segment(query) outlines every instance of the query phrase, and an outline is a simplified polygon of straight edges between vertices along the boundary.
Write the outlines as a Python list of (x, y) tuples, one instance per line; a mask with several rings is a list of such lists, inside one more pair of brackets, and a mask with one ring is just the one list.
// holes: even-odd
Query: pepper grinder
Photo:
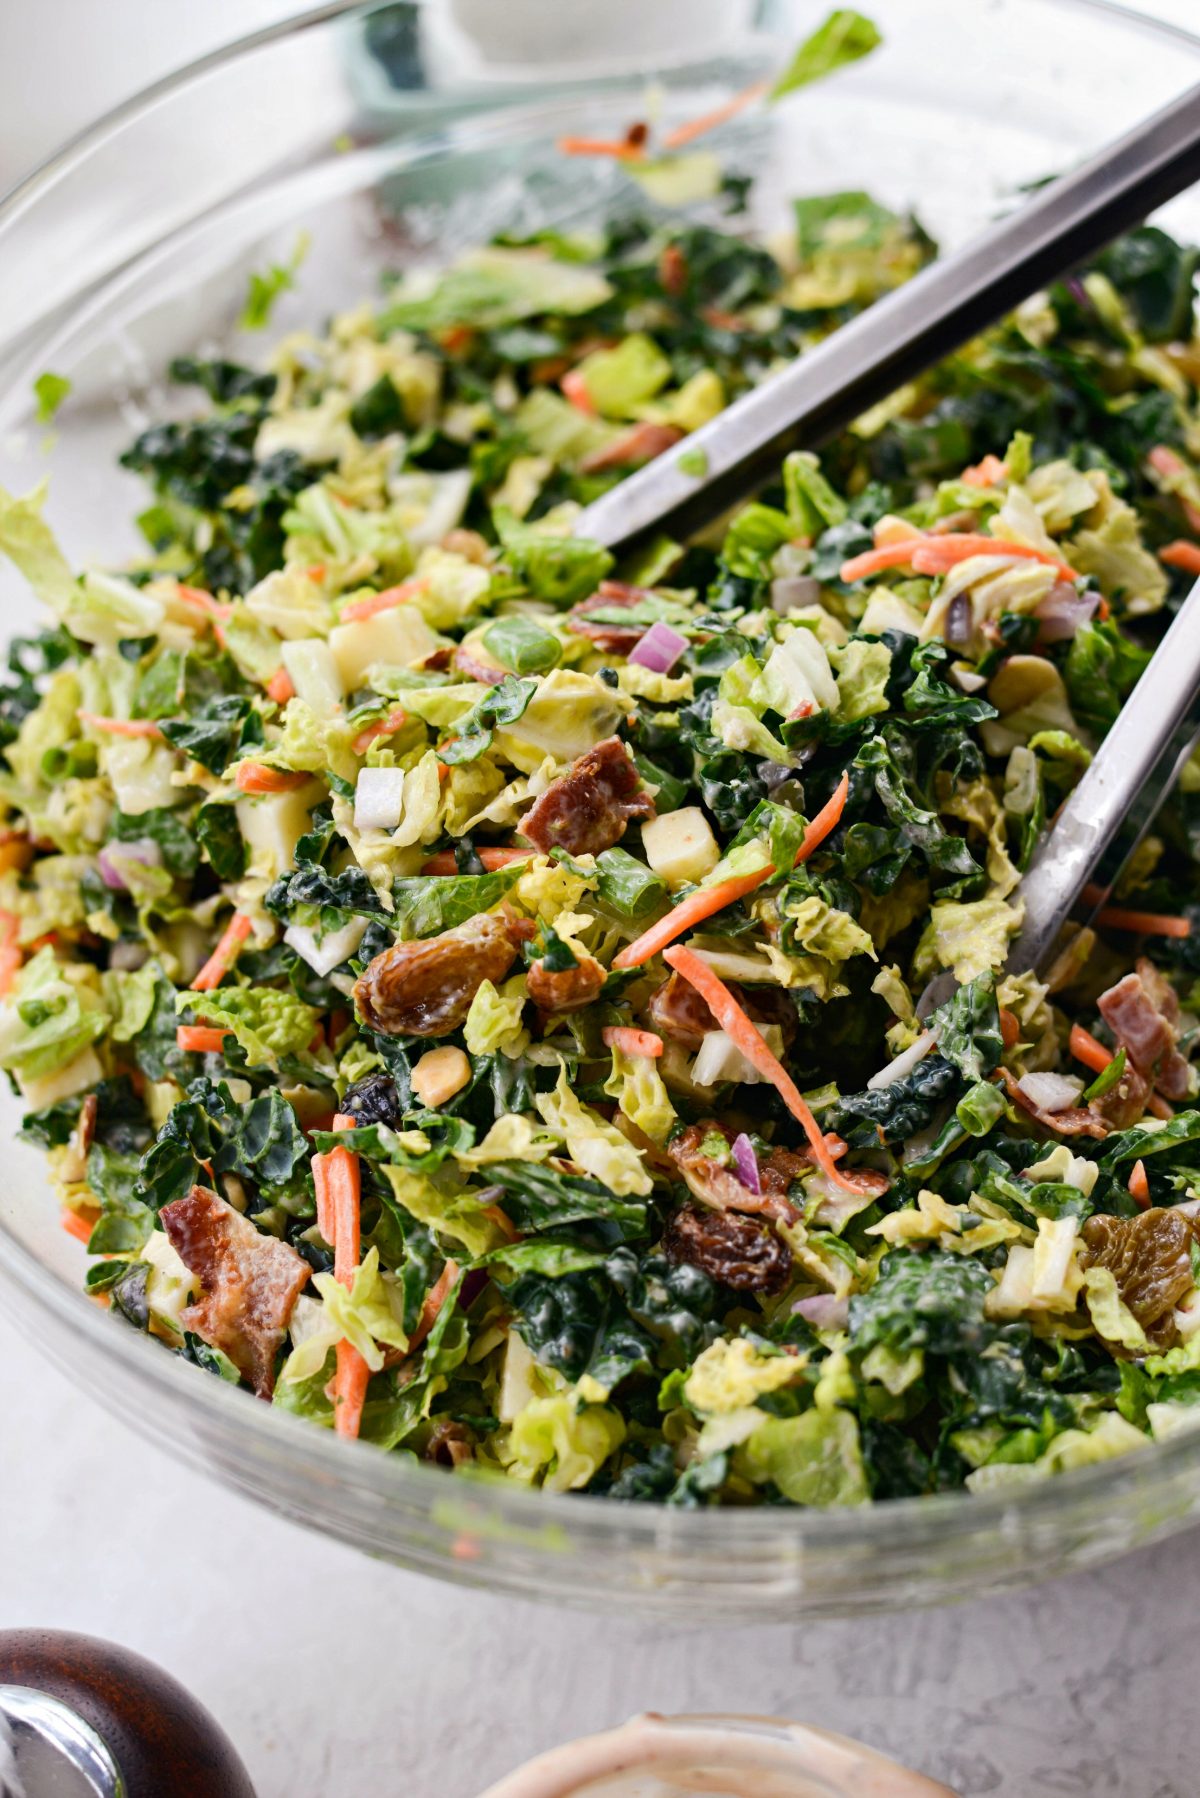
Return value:
[(0, 1798), (256, 1798), (250, 1780), (230, 1741), (210, 1714), (177, 1682), (152, 1663), (127, 1649), (81, 1634), (43, 1630), (0, 1631)]

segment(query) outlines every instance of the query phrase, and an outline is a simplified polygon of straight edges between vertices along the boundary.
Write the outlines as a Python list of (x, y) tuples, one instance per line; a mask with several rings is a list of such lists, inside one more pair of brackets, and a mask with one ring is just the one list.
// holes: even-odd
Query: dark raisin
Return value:
[(347, 1089), (341, 1104), (341, 1110), (354, 1118), (359, 1125), (380, 1124), (395, 1126), (401, 1122), (402, 1110), (396, 1086), (392, 1077), (384, 1072), (376, 1072), (367, 1076)]
[(750, 1217), (684, 1206), (675, 1212), (668, 1222), (661, 1247), (668, 1260), (695, 1266), (735, 1291), (757, 1291), (767, 1294), (779, 1292), (789, 1279), (793, 1259), (789, 1247), (773, 1231)]

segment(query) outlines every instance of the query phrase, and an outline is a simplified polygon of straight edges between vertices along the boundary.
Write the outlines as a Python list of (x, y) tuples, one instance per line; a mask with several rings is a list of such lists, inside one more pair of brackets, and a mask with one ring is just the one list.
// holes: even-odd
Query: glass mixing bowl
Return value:
[[(323, 9), (200, 62), (133, 101), (55, 156), (0, 207), (0, 482), (20, 490), (51, 474), (50, 517), (74, 560), (118, 560), (137, 546), (131, 521), (146, 496), (114, 459), (139, 427), (175, 402), (160, 380), (171, 355), (223, 347), (244, 358), (262, 350), (235, 331), (250, 269), (289, 259), (302, 229), (312, 242), (294, 291), (282, 296), (271, 331), (314, 323), (374, 292), (384, 272), (535, 221), (579, 225), (631, 200), (625, 176), (610, 164), (562, 158), (553, 143), (566, 130), (606, 135), (655, 106), (669, 123), (694, 116), (774, 67), (825, 9), (825, 0), (775, 5), (753, 0), (572, 0), (569, 32), (552, 0), (511, 0), (500, 32), (490, 0), (440, 0), (439, 5)], [(200, 1372), (100, 1310), (80, 1292), (84, 1251), (61, 1232), (37, 1150), (13, 1141), (20, 1110), (10, 1099), (0, 1109), (8, 1172), (0, 1199), (0, 1264), (6, 1308), (80, 1383), (139, 1429), (264, 1504), (379, 1557), (445, 1577), (561, 1602), (676, 1616), (744, 1621), (888, 1609), (1005, 1587), (1103, 1560), (1187, 1523), (1200, 1507), (1200, 1437), (1185, 1438), (1006, 1497), (946, 1497), (836, 1513), (781, 1509), (684, 1512), (472, 1481), (336, 1439)], [(1142, 22), (1113, 6), (1050, 0), (994, 0), (977, 8), (930, 0), (871, 0), (886, 46), (870, 58), (768, 113), (743, 117), (708, 140), (730, 166), (755, 173), (758, 223), (778, 224), (791, 193), (867, 187), (892, 206), (913, 205), (945, 245), (977, 231), (1021, 184), (1065, 166), (1200, 76), (1200, 38)], [(30, 383), (47, 368), (73, 381), (50, 446), (32, 416)], [(30, 599), (4, 568), (0, 582), (6, 627), (16, 633), (35, 623)], [(1170, 208), (1174, 227), (1200, 237), (1200, 193)]]

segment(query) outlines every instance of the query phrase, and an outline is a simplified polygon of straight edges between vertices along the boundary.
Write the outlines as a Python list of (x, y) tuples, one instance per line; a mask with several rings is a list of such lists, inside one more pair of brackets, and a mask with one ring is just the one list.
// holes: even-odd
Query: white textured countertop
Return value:
[(545, 1609), (440, 1585), (378, 1564), (281, 1521), (180, 1468), (82, 1396), (5, 1322), (0, 1322), (4, 1444), (0, 1475), (0, 1627), (36, 1625), (99, 1633), (148, 1655), (189, 1686), (225, 1724), (265, 1798), (471, 1798), (514, 1763), (566, 1737), (613, 1725), (639, 1709), (780, 1713), (858, 1736), (974, 1798), (1195, 1798), (1198, 1785), (1193, 1713), (1195, 1600), (1200, 1597), (1200, 1531), (1127, 1559), (1105, 1572), (1056, 1582), (1023, 1596), (877, 1620), (717, 1631), (637, 1624)]

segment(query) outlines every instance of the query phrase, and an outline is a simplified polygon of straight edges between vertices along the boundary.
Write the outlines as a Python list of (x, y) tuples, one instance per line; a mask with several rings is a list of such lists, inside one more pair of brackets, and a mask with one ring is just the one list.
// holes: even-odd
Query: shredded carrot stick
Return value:
[(570, 156), (607, 156), (622, 160), (635, 161), (644, 158), (644, 147), (638, 143), (632, 143), (627, 139), (605, 139), (568, 135), (557, 140), (557, 147), (560, 153)]
[(1142, 1159), (1137, 1159), (1128, 1179), (1128, 1190), (1140, 1208), (1144, 1210), (1150, 1207), (1151, 1198), (1147, 1174)]
[(1069, 1035), (1069, 1050), (1072, 1057), (1097, 1074), (1101, 1073), (1113, 1059), (1113, 1052), (1079, 1024), (1073, 1024)]
[(409, 1345), (410, 1352), (415, 1351), (430, 1333), (459, 1275), (458, 1263), (448, 1259), (438, 1280), (428, 1294)]
[(150, 720), (117, 719), (81, 710), (78, 714), (79, 723), (108, 735), (129, 738), (162, 739), (162, 732), (158, 724)]
[(1187, 465), (1177, 453), (1166, 445), (1155, 445), (1147, 456), (1148, 465), (1163, 479), (1165, 491), (1178, 500), (1189, 529), (1200, 534), (1200, 509), (1185, 498), (1179, 486), (1180, 477), (1186, 478), (1189, 472)]
[(266, 695), (278, 705), (284, 705), (295, 696), (296, 690), (290, 676), (285, 668), (281, 666), (266, 684)]
[(1004, 1007), (999, 1007), (999, 1021), (1003, 1048), (1006, 1050), (1014, 1046), (1020, 1035), (1020, 1027), (1018, 1019), (1012, 1011)]
[(994, 486), (1007, 477), (1008, 471), (1006, 463), (994, 454), (988, 454), (977, 464), (964, 469), (961, 478), (963, 484), (978, 488)]
[(22, 966), (23, 956), (17, 940), (20, 921), (16, 913), (6, 910), (0, 910), (0, 996), (7, 995), (12, 989), (17, 974)]
[(494, 1204), (480, 1208), (480, 1215), (489, 1219), (501, 1232), (509, 1242), (515, 1242), (521, 1240), (521, 1234), (499, 1205)]
[(183, 602), (215, 619), (226, 620), (232, 612), (232, 605), (218, 601), (206, 591), (179, 582), (176, 589), (178, 598)]
[(1028, 546), (974, 533), (947, 533), (936, 538), (925, 535), (882, 544), (844, 562), (839, 572), (842, 581), (849, 585), (896, 566), (911, 565), (916, 572), (930, 575), (946, 573), (951, 567), (974, 556), (1007, 555), (1038, 561), (1054, 566), (1066, 580), (1078, 579), (1076, 571), (1047, 552)]
[(385, 716), (370, 722), (353, 740), (351, 747), (355, 754), (365, 754), (372, 744), (381, 738), (398, 733), (407, 724), (407, 713), (402, 709), (397, 708)]
[(609, 1047), (619, 1049), (623, 1054), (653, 1058), (661, 1057), (664, 1051), (663, 1039), (655, 1033), (634, 1027), (614, 1026), (604, 1028), (601, 1033), (603, 1042)]
[(1105, 906), (1095, 913), (1094, 922), (1104, 927), (1163, 937), (1181, 939), (1189, 937), (1191, 933), (1191, 921), (1185, 917), (1153, 913), (1119, 907)]
[(737, 115), (767, 92), (770, 83), (764, 80), (755, 83), (737, 93), (726, 102), (665, 134), (661, 141), (662, 148), (669, 151), (681, 148)]
[(95, 1222), (94, 1215), (91, 1219), (64, 1205), (60, 1217), (61, 1226), (64, 1231), (86, 1245), (91, 1237)]
[(186, 1052), (201, 1053), (219, 1053), (223, 1051), (225, 1040), (231, 1033), (223, 1028), (199, 1024), (190, 1025), (182, 1024), (177, 1027), (176, 1038), (178, 1048)]
[[(361, 1186), (359, 1157), (349, 1149), (338, 1147), (313, 1159), (314, 1184), (317, 1200), (318, 1229), (334, 1249), (334, 1278), (350, 1290), (361, 1256)], [(334, 1428), (340, 1436), (358, 1437), (370, 1371), (362, 1355), (346, 1340), (338, 1342), (336, 1372), (329, 1389), (334, 1406)], [(348, 1114), (337, 1113), (332, 1121), (334, 1130), (354, 1128), (356, 1120)]]
[(559, 384), (564, 396), (578, 409), (591, 416), (597, 416), (598, 408), (588, 392), (585, 375), (579, 368), (573, 368), (563, 375)]
[(252, 930), (252, 920), (248, 915), (235, 911), (211, 955), (198, 972), (191, 983), (191, 990), (206, 991), (216, 988), (235, 963), (240, 949)]
[(817, 1165), (830, 1181), (845, 1190), (858, 1191), (852, 1176), (839, 1172), (823, 1133), (799, 1090), (728, 988), (696, 954), (683, 945), (675, 945), (665, 951), (664, 958), (705, 1000), (720, 1026), (759, 1073), (774, 1085), (790, 1111), (804, 1129)]
[[(775, 874), (774, 863), (692, 893), (615, 957), (613, 968), (623, 970), (641, 965), (698, 923), (745, 896)], [(830, 799), (808, 826), (793, 865), (806, 861), (838, 824), (844, 810), (849, 790), (849, 773), (842, 778)]]
[(946, 533), (917, 547), (911, 559), (914, 572), (927, 575), (944, 574), (951, 568), (975, 556), (1011, 555), (1018, 558), (1032, 560), (1054, 567), (1064, 580), (1073, 581), (1079, 578), (1077, 571), (1051, 554), (1033, 547), (975, 533)]
[(409, 602), (428, 586), (427, 578), (415, 578), (403, 582), (396, 586), (351, 602), (340, 612), (340, 622), (344, 623), (362, 620)]
[[(485, 847), (475, 850), (486, 872), (491, 872), (533, 857), (536, 851), (532, 849), (493, 847)], [(453, 876), (459, 874), (453, 851), (441, 851), (422, 864), (421, 871), (422, 875), (443, 876)]]
[(235, 784), (238, 790), (249, 795), (266, 795), (294, 790), (307, 784), (313, 777), (310, 773), (280, 770), (259, 762), (245, 761), (238, 765), (235, 775)]
[(1158, 553), (1159, 559), (1169, 566), (1176, 567), (1195, 575), (1200, 575), (1200, 545), (1183, 540), (1176, 540), (1160, 549)]

